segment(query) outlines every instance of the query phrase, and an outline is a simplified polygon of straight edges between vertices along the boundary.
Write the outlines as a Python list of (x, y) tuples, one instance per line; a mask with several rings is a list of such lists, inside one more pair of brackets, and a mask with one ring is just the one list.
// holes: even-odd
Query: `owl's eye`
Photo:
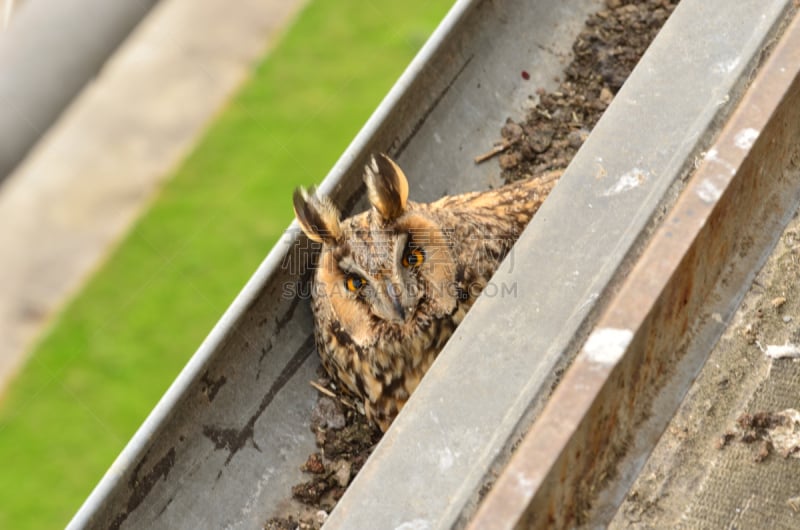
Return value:
[(356, 292), (366, 285), (366, 280), (359, 276), (350, 274), (346, 277), (345, 281), (345, 285), (349, 292)]
[(408, 268), (413, 267), (417, 267), (421, 266), (424, 262), (425, 258), (425, 254), (423, 250), (415, 247), (412, 247), (407, 250), (402, 259), (402, 263), (404, 267)]

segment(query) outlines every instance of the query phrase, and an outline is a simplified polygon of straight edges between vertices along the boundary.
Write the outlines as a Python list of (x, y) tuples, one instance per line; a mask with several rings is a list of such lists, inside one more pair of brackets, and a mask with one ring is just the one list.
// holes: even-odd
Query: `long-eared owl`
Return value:
[(364, 177), (372, 209), (343, 220), (334, 204), (327, 198), (298, 188), (292, 200), (299, 225), (310, 239), (322, 245), (311, 289), (316, 343), (325, 370), (350, 393), (363, 400), (367, 416), (385, 431), (437, 356), (557, 180), (557, 174), (520, 181), (492, 190), (445, 197), (429, 204), (408, 201), (408, 182), (402, 170), (387, 155), (376, 155), (368, 162)]

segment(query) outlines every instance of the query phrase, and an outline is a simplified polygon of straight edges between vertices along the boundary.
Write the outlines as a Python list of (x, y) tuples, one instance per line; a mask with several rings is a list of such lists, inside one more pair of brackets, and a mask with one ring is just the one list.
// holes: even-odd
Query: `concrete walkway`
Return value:
[(251, 68), (276, 43), (282, 31), (307, 0), (162, 0), (110, 59), (97, 79), (87, 86), (13, 174), (0, 187), (0, 247), (3, 256), (0, 277), (0, 393), (23, 365), (28, 352), (57, 312), (77, 292), (143, 210), (166, 177), (194, 145), (206, 127), (247, 76)]

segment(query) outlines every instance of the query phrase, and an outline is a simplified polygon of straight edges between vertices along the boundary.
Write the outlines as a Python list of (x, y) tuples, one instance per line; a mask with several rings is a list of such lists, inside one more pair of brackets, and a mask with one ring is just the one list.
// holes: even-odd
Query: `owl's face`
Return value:
[(452, 312), (457, 304), (453, 280), (455, 267), (451, 256), (448, 235), (431, 216), (427, 208), (407, 201), (408, 188), (406, 179), (399, 167), (387, 157), (379, 156), (368, 166), (365, 177), (372, 209), (343, 221), (339, 221), (339, 213), (330, 201), (299, 192), (295, 197), (295, 211), (300, 225), (309, 238), (322, 244), (314, 291), (317, 304), (328, 311), (355, 343), (363, 347), (374, 345), (382, 335), (409, 336), (426, 320)]

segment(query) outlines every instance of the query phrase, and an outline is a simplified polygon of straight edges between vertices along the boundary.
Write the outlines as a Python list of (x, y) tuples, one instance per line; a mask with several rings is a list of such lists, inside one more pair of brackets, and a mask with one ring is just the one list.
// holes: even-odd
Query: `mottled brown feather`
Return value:
[[(348, 392), (363, 400), (367, 417), (386, 430), (476, 299), (555, 184), (560, 172), (520, 181), (492, 190), (445, 197), (432, 203), (407, 202), (407, 181), (398, 166), (384, 155), (370, 161), (365, 176), (374, 208), (341, 221), (328, 205), (308, 195), (295, 196), (295, 210), (306, 218), (299, 223), (310, 238), (320, 238), (323, 244), (312, 291), (316, 343), (324, 369)], [(328, 229), (335, 218), (337, 238), (324, 238), (311, 226), (315, 221)], [(363, 286), (351, 292), (347, 279), (364, 280)]]

